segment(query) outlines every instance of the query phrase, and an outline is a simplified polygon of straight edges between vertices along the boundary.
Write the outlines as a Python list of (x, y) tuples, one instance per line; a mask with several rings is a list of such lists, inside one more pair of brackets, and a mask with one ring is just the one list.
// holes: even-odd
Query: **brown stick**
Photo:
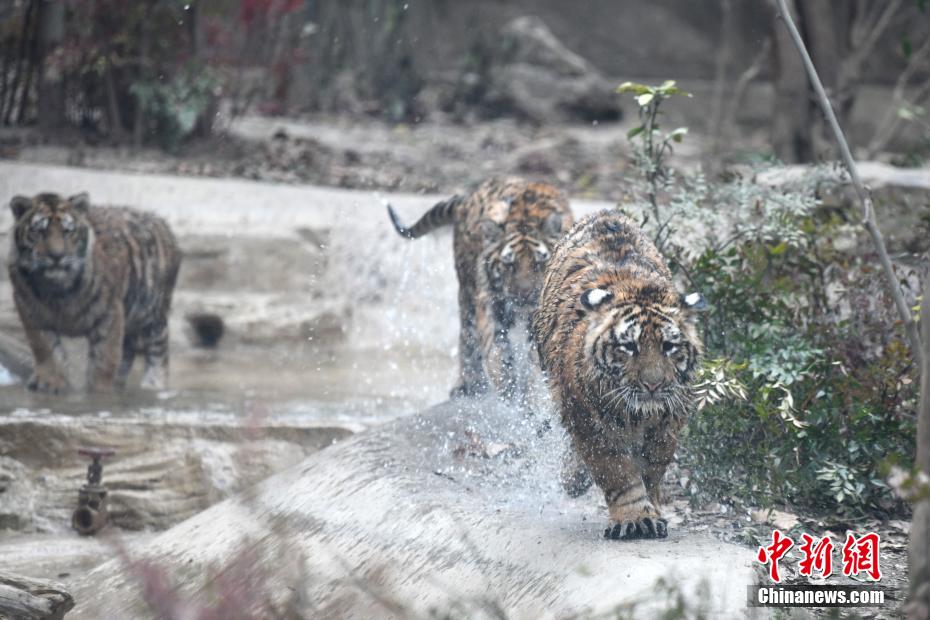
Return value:
[(887, 282), (900, 318), (905, 329), (913, 357), (919, 366), (922, 358), (919, 333), (910, 308), (904, 298), (876, 221), (871, 196), (862, 182), (847, 142), (806, 47), (784, 0), (777, 0), (779, 15), (786, 25), (793, 41), (799, 52), (824, 114), (828, 121), (840, 148), (840, 152), (863, 209), (862, 224), (870, 235), (886, 277)]
[(26, 113), (28, 109), (29, 97), (32, 85), (33, 75), (39, 70), (40, 52), (40, 37), (41, 25), (43, 17), (43, 5), (40, 1), (37, 6), (35, 20), (34, 18), (30, 55), (27, 61), (27, 70), (20, 101), (20, 105), (17, 117), (17, 124), (23, 124), (26, 119)]
[(121, 141), (123, 134), (123, 127), (113, 72), (113, 55), (112, 53), (107, 56), (107, 66), (104, 75), (108, 106), (108, 114), (110, 125), (111, 138)]
[[(913, 515), (909, 545), (909, 564), (910, 594), (906, 612), (908, 618), (927, 618), (930, 614), (930, 496), (928, 496), (926, 479), (930, 474), (930, 264), (928, 264), (924, 276), (923, 298), (921, 309), (921, 326), (924, 361), (921, 380), (921, 395), (917, 426), (916, 469), (919, 483), (917, 497), (913, 507)], [(930, 262), (930, 253), (927, 258)]]
[(14, 47), (12, 39), (8, 38), (3, 44), (2, 56), (2, 67), (0, 67), (0, 120), (4, 115), (8, 84), (7, 76), (9, 69), (10, 61), (13, 54)]

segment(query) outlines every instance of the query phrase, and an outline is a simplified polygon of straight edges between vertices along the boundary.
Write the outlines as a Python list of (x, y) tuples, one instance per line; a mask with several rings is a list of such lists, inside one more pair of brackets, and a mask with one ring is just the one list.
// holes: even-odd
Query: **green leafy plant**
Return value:
[(698, 407), (684, 434), (680, 459), (690, 474), (690, 492), (695, 501), (722, 501), (759, 506), (786, 504), (848, 514), (898, 510), (902, 505), (884, 479), (890, 462), (907, 468), (912, 461), (916, 401), (915, 372), (893, 304), (869, 255), (844, 250), (859, 233), (858, 228), (819, 206), (819, 196), (840, 178), (836, 170), (823, 166), (798, 177), (779, 177), (767, 166), (748, 168), (723, 180), (710, 181), (700, 174), (685, 175), (670, 169), (671, 145), (687, 133), (683, 131), (662, 132), (655, 127), (662, 102), (677, 93), (630, 83), (622, 88), (636, 97), (643, 123), (629, 131), (638, 175), (629, 180), (631, 200), (622, 209), (645, 214), (641, 225), (660, 242), (674, 272), (689, 290), (701, 290), (712, 308), (702, 319), (706, 356), (695, 388)]
[(658, 86), (650, 86), (638, 83), (626, 82), (618, 86), (617, 93), (634, 95), (638, 107), (640, 124), (630, 129), (627, 135), (628, 139), (640, 138), (635, 154), (639, 168), (643, 171), (648, 185), (647, 195), (657, 227), (654, 240), (658, 248), (662, 251), (667, 234), (667, 220), (663, 221), (660, 216), (659, 193), (673, 182), (669, 167), (665, 165), (666, 157), (673, 152), (673, 143), (680, 143), (688, 131), (686, 127), (679, 127), (665, 133), (662, 132), (658, 122), (662, 103), (670, 98), (678, 96), (691, 97), (691, 94), (680, 89), (673, 80), (669, 80)]

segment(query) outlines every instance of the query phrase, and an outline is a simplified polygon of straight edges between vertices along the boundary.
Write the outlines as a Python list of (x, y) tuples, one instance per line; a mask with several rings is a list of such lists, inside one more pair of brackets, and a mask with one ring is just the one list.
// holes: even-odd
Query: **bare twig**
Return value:
[[(892, 96), (892, 100), (878, 126), (867, 148), (867, 156), (871, 158), (884, 149), (895, 133), (900, 121), (898, 114), (898, 109), (905, 100), (906, 91), (914, 74), (925, 66), (925, 62), (930, 56), (930, 38), (927, 38), (924, 42), (910, 57), (909, 62), (896, 81)], [(917, 104), (930, 88), (930, 79), (920, 86), (911, 103)]]
[[(909, 598), (906, 610), (908, 618), (925, 618), (930, 610), (930, 496), (926, 493), (917, 492), (917, 500), (913, 502), (913, 516), (910, 533), (909, 550)], [(930, 263), (925, 262), (923, 277), (923, 298), (921, 306), (921, 326), (924, 361), (921, 378), (920, 395), (920, 405), (917, 423), (917, 433), (915, 457), (917, 489), (924, 485), (930, 476)], [(930, 254), (927, 254), (924, 261), (930, 261)]]
[[(853, 60), (857, 68), (867, 58), (871, 55), (881, 36), (890, 25), (893, 17), (902, 4), (902, 0), (891, 0), (885, 4), (881, 13), (877, 16), (871, 16), (865, 20), (866, 24), (856, 42), (856, 48), (853, 54)], [(869, 2), (876, 7), (876, 12), (881, 8), (882, 3)]]
[[(723, 115), (728, 128), (736, 125), (737, 119), (737, 114), (749, 85), (759, 74), (769, 59), (772, 43), (771, 38), (766, 37), (759, 52), (751, 64), (740, 75), (733, 86), (731, 94), (727, 101), (726, 109)], [(729, 135), (729, 129), (724, 135), (714, 139), (727, 142)]]
[(779, 15), (786, 25), (793, 41), (801, 56), (823, 112), (827, 119), (839, 146), (841, 155), (863, 209), (862, 224), (869, 234), (878, 255), (900, 318), (905, 329), (913, 357), (919, 365), (922, 358), (919, 333), (909, 306), (904, 298), (876, 221), (871, 195), (862, 182), (847, 142), (802, 38), (793, 20), (786, 4), (786, 0), (777, 0)]
[(112, 51), (107, 57), (104, 75), (107, 100), (108, 118), (110, 125), (110, 135), (120, 141), (123, 135), (123, 127), (113, 69), (114, 56)]

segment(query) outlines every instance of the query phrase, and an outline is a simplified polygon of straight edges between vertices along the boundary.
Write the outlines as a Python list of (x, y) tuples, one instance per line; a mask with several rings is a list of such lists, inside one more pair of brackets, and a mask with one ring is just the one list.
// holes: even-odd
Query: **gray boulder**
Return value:
[(466, 101), (475, 101), (486, 114), (493, 116), (510, 114), (539, 124), (570, 121), (605, 121), (618, 120), (621, 116), (618, 97), (615, 92), (616, 85), (604, 76), (586, 60), (565, 46), (538, 16), (523, 16), (510, 21), (500, 32), (497, 43), (490, 52), (491, 57), (484, 70), (484, 74), (465, 74), (456, 97)]

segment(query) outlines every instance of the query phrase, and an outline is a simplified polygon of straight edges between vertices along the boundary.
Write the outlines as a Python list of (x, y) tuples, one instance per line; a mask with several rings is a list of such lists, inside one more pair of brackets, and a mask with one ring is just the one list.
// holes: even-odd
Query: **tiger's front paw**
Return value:
[(29, 390), (43, 393), (56, 394), (64, 393), (70, 389), (70, 385), (67, 378), (58, 369), (36, 369), (27, 382), (26, 386)]
[(163, 367), (149, 367), (145, 371), (141, 380), (140, 387), (147, 390), (158, 391), (166, 389), (167, 385), (167, 370)]
[(667, 522), (664, 518), (652, 517), (647, 516), (639, 519), (624, 520), (617, 522), (612, 522), (606, 529), (604, 534), (605, 538), (615, 540), (624, 540), (645, 539), (666, 538), (668, 535)]

